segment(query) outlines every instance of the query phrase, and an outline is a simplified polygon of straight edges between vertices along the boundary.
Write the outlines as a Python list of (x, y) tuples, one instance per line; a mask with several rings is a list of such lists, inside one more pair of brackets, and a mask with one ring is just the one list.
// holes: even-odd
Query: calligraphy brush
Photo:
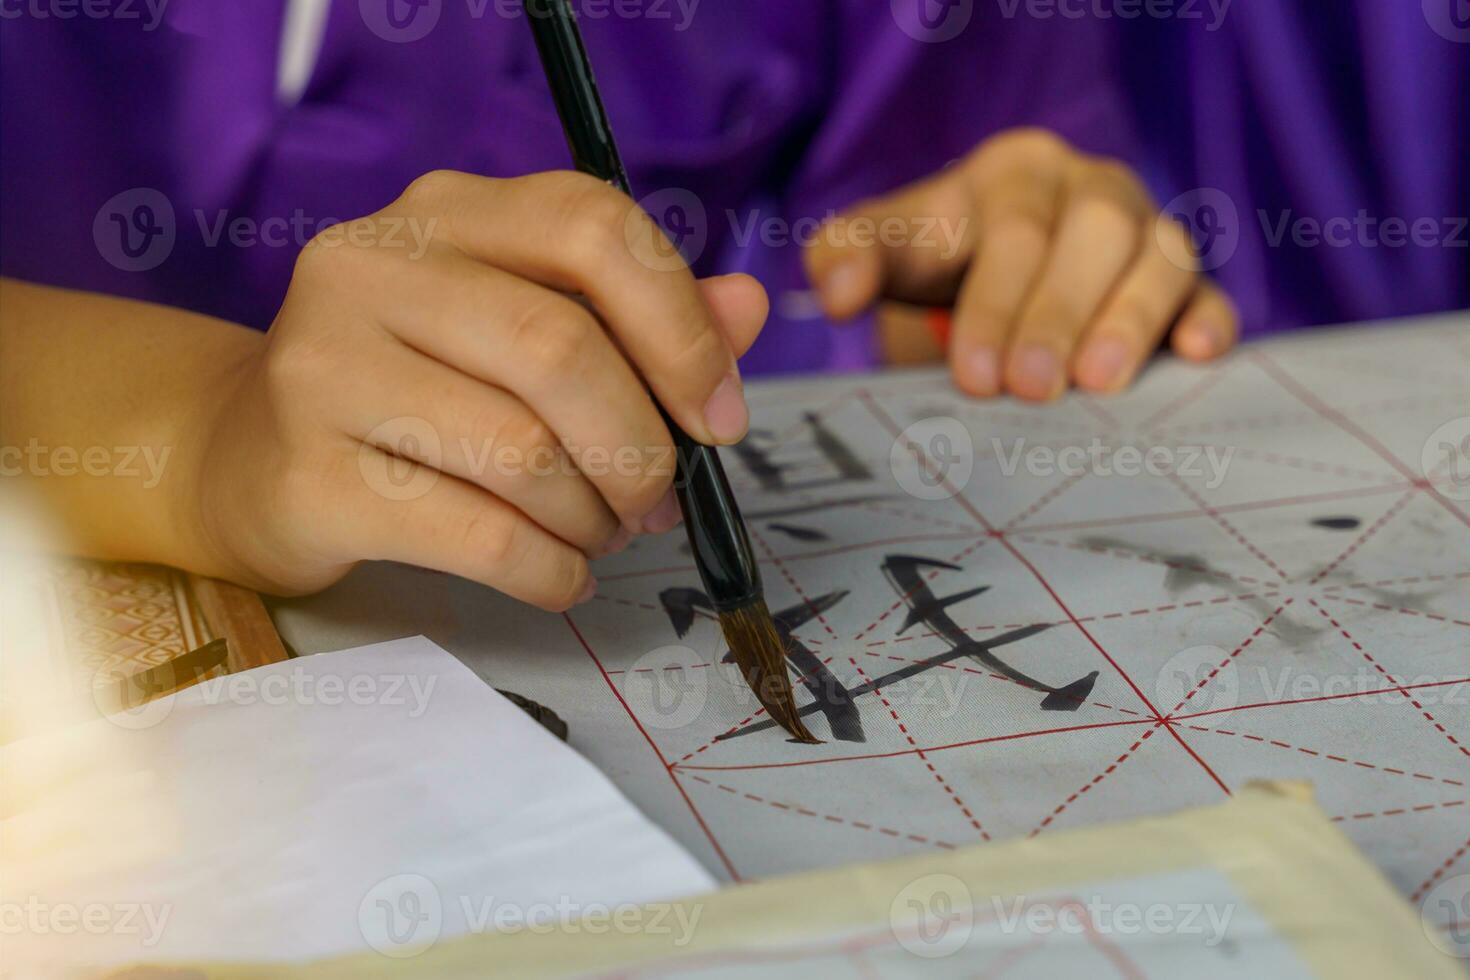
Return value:
[[(677, 451), (676, 490), (698, 570), (729, 647), (748, 685), (773, 719), (800, 742), (818, 743), (798, 716), (787, 670), (785, 648), (765, 601), (759, 571), (744, 524), (716, 450), (692, 440), (661, 407)], [(632, 196), (631, 186), (619, 154), (569, 0), (526, 0), (524, 6), (576, 167)]]

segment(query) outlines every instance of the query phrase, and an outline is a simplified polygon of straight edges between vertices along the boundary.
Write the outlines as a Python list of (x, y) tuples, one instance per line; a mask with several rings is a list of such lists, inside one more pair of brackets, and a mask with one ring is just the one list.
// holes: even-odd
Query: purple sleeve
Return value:
[[(370, 213), (388, 204), (415, 175), (441, 167), (503, 177), (568, 166), (568, 158), (525, 24), (505, 0), (435, 0), (396, 8), (416, 19), (405, 30), (379, 18), (389, 0), (332, 3), (319, 55), (299, 101), (279, 100), (275, 77), (286, 0), (171, 0), (159, 22), (21, 17), (0, 20), (0, 181), (0, 272), (30, 280), (155, 300), (265, 328), (275, 316), (303, 241), (326, 224)], [(846, 0), (807, 4), (784, 0), (642, 1), (669, 17), (585, 17), (587, 40), (634, 183), (660, 217), (701, 217), (697, 269), (758, 272), (775, 293), (777, 315), (750, 359), (750, 370), (810, 370), (872, 363), (866, 328), (837, 329), (808, 314), (798, 245), (749, 232), (776, 222), (799, 234), (801, 223), (932, 172), (1003, 127), (1050, 125), (1091, 150), (1116, 153), (1123, 131), (1100, 24), (1005, 16), (1006, 5), (959, 0)], [(937, 15), (927, 28), (912, 15), (922, 9)]]

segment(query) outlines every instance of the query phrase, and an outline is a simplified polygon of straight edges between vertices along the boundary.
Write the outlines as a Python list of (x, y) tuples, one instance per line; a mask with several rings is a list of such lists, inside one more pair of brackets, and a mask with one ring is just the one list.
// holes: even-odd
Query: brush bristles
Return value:
[(728, 645), (748, 684), (770, 716), (799, 742), (813, 744), (820, 743), (804, 725), (797, 710), (786, 666), (786, 650), (764, 600), (757, 600), (749, 605), (719, 614), (720, 624)]

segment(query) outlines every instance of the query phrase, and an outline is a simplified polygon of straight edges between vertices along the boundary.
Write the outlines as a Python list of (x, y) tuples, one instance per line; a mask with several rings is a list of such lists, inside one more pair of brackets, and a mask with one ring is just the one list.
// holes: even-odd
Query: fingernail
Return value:
[(583, 591), (574, 604), (578, 606), (582, 605), (592, 600), (596, 596), (598, 584), (596, 579), (589, 576), (588, 581)]
[(857, 261), (850, 259), (839, 263), (829, 270), (823, 278), (820, 289), (825, 304), (829, 311), (837, 311), (846, 312), (862, 305), (864, 298), (862, 294), (861, 269)]
[(1057, 356), (1050, 348), (1034, 345), (1028, 345), (1020, 348), (1012, 355), (1009, 374), (1010, 387), (1019, 396), (1033, 400), (1049, 400), (1058, 396), (1063, 385), (1060, 362)]
[(749, 423), (749, 413), (737, 373), (732, 370), (725, 378), (709, 400), (704, 411), (705, 422), (714, 438), (722, 444), (731, 444), (739, 441), (746, 433)]
[(1097, 391), (1110, 390), (1123, 381), (1130, 354), (1130, 347), (1121, 338), (1105, 336), (1091, 340), (1085, 345), (1077, 365), (1078, 380), (1082, 386)]
[(652, 511), (643, 520), (643, 532), (649, 534), (662, 534), (677, 526), (682, 520), (682, 515), (677, 498), (672, 487)]
[(1205, 360), (1223, 353), (1228, 343), (1228, 332), (1219, 324), (1212, 320), (1198, 320), (1188, 325), (1187, 329), (1182, 329), (1177, 340), (1178, 351), (1185, 357), (1196, 360)]
[(600, 557), (607, 557), (618, 554), (625, 550), (634, 538), (634, 534), (626, 528), (620, 528), (613, 538), (605, 545)]
[(994, 396), (1000, 392), (1000, 365), (998, 352), (992, 348), (980, 347), (963, 355), (964, 368), (973, 393), (986, 397)]

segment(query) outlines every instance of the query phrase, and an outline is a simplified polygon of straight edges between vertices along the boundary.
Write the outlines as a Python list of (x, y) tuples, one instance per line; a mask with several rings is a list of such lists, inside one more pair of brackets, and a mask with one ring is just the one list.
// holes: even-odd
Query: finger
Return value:
[[(517, 396), (574, 457), (614, 461), (585, 472), (618, 519), (630, 529), (660, 531), (668, 528), (646, 526), (672, 485), (671, 437), (646, 387), (592, 313), (568, 296), (445, 249), (417, 263), (401, 263), (392, 277), (382, 276), (377, 308), (386, 328), (401, 341), (444, 365)], [(540, 436), (529, 423), (520, 438), (535, 442)]]
[(1061, 177), (1059, 170), (1038, 170), (1004, 176), (978, 190), (979, 244), (975, 261), (960, 290), (954, 309), (949, 360), (956, 385), (975, 397), (992, 397), (1001, 393), (1003, 357), (1013, 325), (1044, 266), (1060, 203)]
[(390, 496), (365, 488), (347, 505), (322, 514), (326, 546), (352, 558), (396, 561), (448, 572), (490, 586), (515, 598), (550, 611), (563, 611), (592, 597), (596, 587), (585, 556), (500, 499), (454, 477), (388, 455), (373, 447), (362, 446), (357, 459), (347, 463), (359, 467), (370, 485), (377, 481), (376, 473), (398, 473), (386, 486), (398, 488)]
[(857, 316), (882, 296), (918, 303), (948, 303), (973, 253), (971, 200), (963, 171), (954, 167), (940, 175), (861, 204), (824, 223), (815, 238), (802, 252), (807, 274), (829, 317), (841, 321)]
[(1172, 349), (1180, 356), (1193, 361), (1207, 361), (1223, 355), (1235, 346), (1239, 338), (1240, 320), (1238, 311), (1229, 296), (1212, 282), (1205, 279), (1180, 317), (1171, 337)]
[(1147, 196), (1135, 178), (1121, 165), (1089, 163), (1072, 179), (1047, 264), (1017, 324), (1006, 358), (1005, 385), (1012, 393), (1029, 400), (1043, 401), (1058, 398), (1067, 388), (1067, 366), (1081, 334), (1126, 269), (1132, 265), (1140, 247), (1145, 216), (1151, 213)]
[(441, 217), (436, 235), (476, 259), (560, 291), (586, 295), (672, 417), (694, 438), (708, 443), (731, 444), (742, 438), (750, 422), (733, 354), (686, 265), (656, 223), (628, 197), (588, 175), (566, 172), (499, 180), (438, 171), (416, 181), (396, 206)]
[(737, 358), (743, 356), (754, 343), (769, 316), (770, 304), (766, 291), (756, 279), (743, 273), (706, 278), (699, 281), (699, 288), (729, 346)]
[(345, 434), (393, 455), (431, 467), (478, 486), (510, 504), (551, 533), (594, 558), (625, 544), (622, 523), (577, 465), (592, 468), (614, 465), (611, 458), (570, 457), (553, 429), (513, 394), (456, 371), (406, 346), (385, 344), (383, 356), (361, 360), (362, 368), (340, 383), (346, 386), (344, 403), (372, 407), (345, 420)]
[(1094, 392), (1116, 392), (1126, 387), (1157, 349), (1164, 334), (1196, 287), (1197, 273), (1193, 267), (1182, 266), (1170, 256), (1188, 255), (1188, 235), (1178, 223), (1163, 215), (1155, 221), (1155, 235), (1145, 242), (1142, 254), (1087, 331), (1073, 365), (1073, 378), (1079, 387)]

